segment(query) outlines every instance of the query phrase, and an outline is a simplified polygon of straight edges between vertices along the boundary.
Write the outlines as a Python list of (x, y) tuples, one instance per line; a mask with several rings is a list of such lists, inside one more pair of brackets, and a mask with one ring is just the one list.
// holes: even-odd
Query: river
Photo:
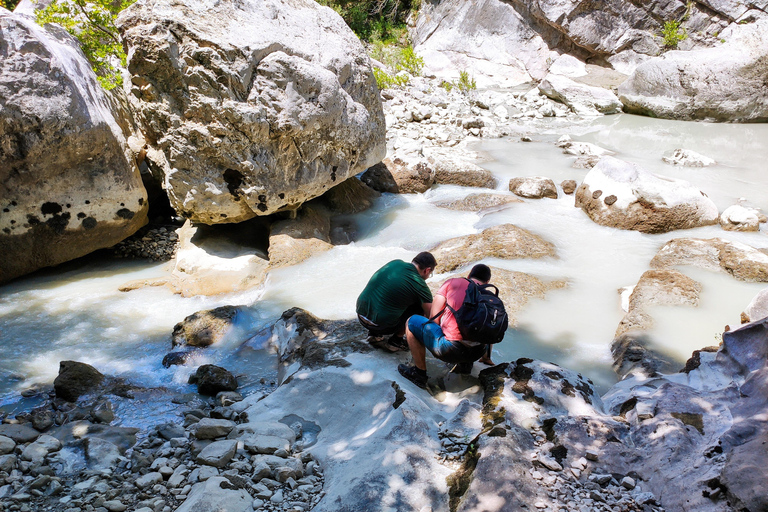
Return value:
[[(549, 292), (545, 300), (533, 300), (518, 316), (519, 324), (494, 351), (496, 362), (531, 357), (551, 361), (586, 374), (604, 391), (616, 379), (611, 370), (610, 341), (623, 313), (618, 289), (635, 284), (660, 246), (674, 237), (725, 238), (760, 248), (768, 248), (768, 229), (764, 223), (758, 233), (730, 233), (717, 226), (653, 235), (598, 226), (574, 205), (574, 197), (562, 195), (557, 199), (526, 200), (492, 212), (457, 212), (435, 206), (438, 201), (460, 198), (478, 190), (440, 185), (422, 195), (383, 195), (372, 209), (352, 217), (360, 236), (356, 243), (337, 247), (295, 266), (274, 271), (262, 288), (236, 294), (208, 297), (182, 298), (161, 287), (121, 293), (117, 288), (126, 281), (163, 275), (167, 265), (89, 257), (36, 273), (0, 287), (0, 407), (9, 413), (21, 407), (20, 392), (28, 387), (51, 383), (57, 374), (59, 360), (70, 359), (91, 363), (104, 373), (120, 376), (141, 385), (193, 391), (186, 383), (190, 368), (162, 368), (161, 359), (170, 349), (170, 335), (174, 324), (193, 312), (227, 304), (248, 304), (247, 314), (239, 316), (237, 328), (219, 348), (209, 350), (198, 360), (222, 365), (244, 376), (249, 385), (276, 379), (275, 358), (264, 351), (235, 353), (240, 342), (277, 318), (287, 307), (300, 306), (323, 318), (353, 318), (355, 299), (373, 272), (392, 258), (410, 259), (415, 253), (451, 237), (474, 233), (497, 224), (512, 223), (542, 236), (556, 246), (558, 258), (538, 260), (486, 260), (493, 266), (534, 274), (546, 278), (568, 280), (568, 288)], [(598, 117), (566, 128), (539, 120), (531, 143), (507, 139), (485, 140), (473, 148), (485, 156), (482, 164), (499, 178), (498, 191), (506, 191), (509, 177), (545, 175), (559, 183), (566, 178), (581, 182), (587, 171), (570, 167), (575, 157), (565, 155), (553, 143), (563, 134), (615, 151), (618, 158), (637, 163), (655, 173), (690, 181), (711, 197), (721, 211), (740, 200), (768, 212), (768, 126), (693, 123), (658, 120), (628, 115)], [(682, 268), (684, 272), (704, 284), (699, 308), (658, 308), (652, 343), (682, 363), (694, 349), (716, 344), (725, 324), (738, 325), (740, 313), (765, 284), (742, 283), (722, 274)], [(682, 168), (663, 163), (662, 155), (677, 148), (691, 149), (715, 159), (719, 164), (706, 168)]]

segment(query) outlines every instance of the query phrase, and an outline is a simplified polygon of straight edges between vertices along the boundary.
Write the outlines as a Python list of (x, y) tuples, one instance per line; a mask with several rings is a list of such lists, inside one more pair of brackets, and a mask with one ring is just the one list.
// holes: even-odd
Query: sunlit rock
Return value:
[(705, 194), (686, 181), (654, 175), (635, 164), (625, 162), (606, 155), (586, 176), (576, 192), (576, 206), (582, 208), (592, 220), (601, 225), (650, 233), (661, 233), (678, 229), (684, 229), (717, 223), (719, 214), (717, 207)]
[(732, 242), (717, 238), (713, 239), (697, 239), (682, 238), (671, 240), (664, 245), (650, 262), (650, 267), (658, 269), (664, 269), (679, 265), (689, 265), (716, 272), (725, 272), (742, 281), (755, 282), (768, 282), (768, 254), (745, 244), (737, 242)]
[(370, 168), (361, 176), (361, 180), (370, 187), (380, 192), (401, 193), (422, 193), (428, 190), (434, 183), (434, 171), (426, 159), (408, 154), (399, 154), (391, 158), (386, 158), (380, 163)]
[(744, 323), (760, 320), (768, 317), (768, 287), (756, 295), (752, 300), (743, 313), (742, 319)]
[(690, 167), (705, 167), (715, 165), (717, 162), (713, 159), (690, 150), (682, 149), (676, 149), (669, 154), (662, 157), (663, 161), (669, 164)]
[(231, 330), (236, 319), (239, 307), (235, 306), (224, 306), (210, 310), (202, 310), (188, 316), (174, 326), (172, 336), (172, 347), (182, 346), (205, 347), (219, 343), (224, 339)]
[(446, 208), (454, 210), (479, 212), (484, 210), (500, 208), (515, 203), (522, 203), (523, 201), (512, 195), (484, 193), (478, 194), (470, 194), (462, 199), (453, 201), (441, 201), (434, 204), (439, 207)]
[(545, 95), (570, 107), (575, 113), (585, 115), (616, 114), (622, 112), (622, 104), (613, 92), (601, 87), (596, 87), (573, 81), (567, 77), (550, 73), (539, 83), (539, 90)]
[(336, 12), (311, 1), (219, 3), (197, 0), (180, 5), (165, 0), (158, 2), (137, 2), (122, 12), (117, 21), (127, 52), (134, 104), (143, 119), (142, 131), (153, 147), (161, 151), (164, 186), (175, 210), (194, 222), (208, 224), (231, 223), (294, 208), (381, 160), (385, 155), (384, 116), (368, 57), (361, 43)]
[(700, 120), (705, 119), (728, 122), (759, 122), (768, 120), (768, 90), (764, 78), (768, 72), (768, 65), (764, 57), (768, 50), (768, 20), (763, 19), (743, 24), (733, 24), (721, 32), (719, 36), (724, 42), (717, 47), (688, 51), (670, 51), (639, 65), (629, 79), (617, 89), (625, 111), (655, 117), (686, 120)]
[(219, 509), (231, 512), (249, 512), (253, 510), (251, 497), (245, 489), (237, 489), (225, 478), (217, 476), (193, 486), (188, 497), (181, 506), (177, 508), (177, 512), (194, 512)]
[(269, 269), (293, 265), (332, 248), (330, 237), (330, 214), (324, 207), (305, 203), (299, 210), (295, 219), (289, 219), (276, 222), (271, 225), (270, 230), (268, 255), (269, 259)]
[(76, 40), (56, 25), (39, 26), (31, 19), (0, 8), (0, 45), (3, 55), (0, 61), (0, 95), (3, 104), (0, 114), (0, 245), (3, 249), (3, 262), (0, 266), (0, 283), (41, 268), (55, 265), (113, 245), (132, 234), (147, 222), (147, 197), (136, 165), (120, 126), (127, 123), (118, 110), (114, 98), (100, 86)]
[(511, 224), (504, 224), (485, 229), (480, 233), (450, 239), (442, 242), (430, 250), (437, 260), (437, 267), (435, 271), (439, 273), (449, 272), (461, 267), (488, 257), (495, 257), (505, 259), (556, 257), (555, 247), (551, 243), (528, 231)]
[(535, 199), (548, 198), (557, 199), (558, 195), (556, 186), (553, 180), (545, 177), (518, 177), (510, 179), (509, 190), (516, 195), (522, 197)]
[(434, 180), (436, 184), (445, 184), (458, 185), (468, 187), (495, 188), (496, 184), (496, 179), (491, 172), (459, 157), (448, 154), (433, 153), (427, 158), (434, 172)]
[(753, 208), (749, 208), (739, 205), (732, 205), (722, 212), (719, 219), (721, 227), (727, 231), (759, 231), (759, 224), (767, 221), (766, 216), (759, 211)]

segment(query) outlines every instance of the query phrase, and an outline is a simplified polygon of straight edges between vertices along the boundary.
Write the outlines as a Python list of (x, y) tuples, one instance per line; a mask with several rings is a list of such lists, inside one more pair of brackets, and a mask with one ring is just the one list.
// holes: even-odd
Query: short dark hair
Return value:
[(437, 264), (436, 260), (433, 255), (429, 252), (420, 252), (417, 256), (413, 258), (412, 262), (417, 265), (421, 269), (431, 268), (434, 269)]
[(490, 282), (491, 276), (491, 270), (487, 265), (483, 264), (476, 264), (471, 270), (469, 274), (470, 279), (474, 278), (484, 283)]

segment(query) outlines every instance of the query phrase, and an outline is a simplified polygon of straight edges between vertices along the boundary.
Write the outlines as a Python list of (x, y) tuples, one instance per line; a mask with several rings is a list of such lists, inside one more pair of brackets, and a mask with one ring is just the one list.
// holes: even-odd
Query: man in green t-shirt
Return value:
[(369, 342), (376, 344), (383, 342), (384, 335), (393, 335), (383, 347), (391, 351), (408, 350), (404, 337), (406, 320), (412, 315), (427, 315), (431, 308), (432, 295), (425, 281), (432, 273), (436, 265), (435, 257), (430, 252), (421, 252), (410, 263), (400, 260), (394, 260), (386, 264), (373, 275), (357, 300), (356, 309), (360, 323), (369, 331)]

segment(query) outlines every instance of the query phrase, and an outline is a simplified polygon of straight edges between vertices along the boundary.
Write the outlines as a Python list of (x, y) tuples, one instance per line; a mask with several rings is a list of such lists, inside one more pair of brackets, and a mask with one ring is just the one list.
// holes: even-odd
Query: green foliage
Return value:
[(55, 0), (50, 6), (36, 12), (37, 24), (57, 23), (79, 40), (83, 52), (89, 61), (102, 87), (109, 90), (122, 84), (122, 77), (118, 66), (125, 66), (126, 56), (114, 22), (119, 12), (131, 5), (136, 0)]
[(459, 79), (451, 82), (443, 81), (440, 86), (450, 93), (454, 88), (459, 90), (461, 93), (466, 94), (476, 89), (476, 83), (474, 79), (470, 77), (469, 73), (465, 70), (459, 71)]
[(329, 6), (338, 12), (353, 31), (364, 41), (389, 40), (397, 36), (400, 31), (404, 28), (406, 19), (412, 10), (417, 10), (421, 0), (317, 0), (322, 5)]
[(380, 69), (374, 67), (373, 71), (379, 91), (381, 90), (396, 86), (403, 86), (408, 84), (409, 80), (408, 76), (402, 75), (391, 75)]
[(662, 28), (661, 37), (662, 35), (664, 46), (667, 48), (676, 48), (679, 43), (688, 37), (687, 31), (681, 27), (679, 21), (671, 20), (665, 22)]
[(400, 61), (394, 68), (398, 70), (404, 70), (415, 76), (420, 76), (424, 66), (424, 62), (423, 58), (416, 55), (411, 45), (408, 45), (400, 50)]
[(440, 85), (439, 86), (443, 88), (448, 92), (450, 93), (452, 90), (454, 86), (453, 83), (445, 81), (442, 81)]
[(0, 7), (1, 7), (5, 8), (11, 11), (13, 11), (16, 6), (19, 2), (19, 0), (0, 0)]

